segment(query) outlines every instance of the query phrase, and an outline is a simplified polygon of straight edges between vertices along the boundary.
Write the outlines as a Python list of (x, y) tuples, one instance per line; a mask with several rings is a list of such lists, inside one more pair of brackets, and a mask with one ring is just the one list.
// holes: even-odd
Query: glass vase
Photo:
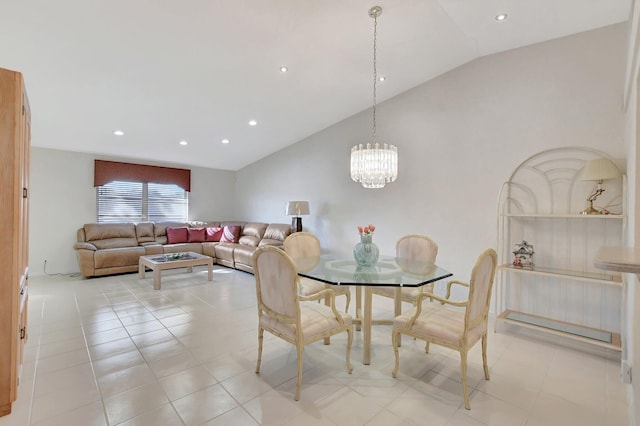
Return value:
[(371, 266), (375, 265), (378, 260), (379, 256), (379, 249), (377, 245), (372, 242), (372, 234), (360, 234), (360, 242), (355, 245), (354, 250), (354, 258), (357, 264), (361, 266)]

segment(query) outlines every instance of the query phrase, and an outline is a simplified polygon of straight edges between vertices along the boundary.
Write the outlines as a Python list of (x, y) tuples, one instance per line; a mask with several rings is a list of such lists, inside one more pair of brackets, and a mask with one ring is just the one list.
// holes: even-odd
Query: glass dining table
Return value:
[[(395, 287), (395, 304), (401, 303), (401, 288), (406, 287), (419, 287), (451, 276), (453, 274), (431, 263), (404, 258), (381, 256), (376, 264), (372, 266), (361, 266), (356, 263), (352, 256), (344, 254), (324, 254), (320, 256), (292, 258), (298, 270), (298, 275), (336, 286), (347, 285), (356, 287), (356, 315), (353, 323), (362, 327), (363, 335), (363, 364), (369, 365), (371, 361), (371, 327), (373, 323), (392, 323), (392, 319), (372, 320), (372, 289), (377, 286)], [(362, 309), (362, 291), (364, 287), (364, 309)]]

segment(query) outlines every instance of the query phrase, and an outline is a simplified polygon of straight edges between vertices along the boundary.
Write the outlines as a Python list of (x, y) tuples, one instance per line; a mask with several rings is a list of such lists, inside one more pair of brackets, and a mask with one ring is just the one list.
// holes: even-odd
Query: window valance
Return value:
[(94, 175), (94, 186), (102, 186), (108, 183), (116, 180), (125, 181), (134, 181), (152, 183), (174, 184), (180, 187), (186, 191), (190, 192), (190, 175), (191, 171), (187, 169), (183, 169), (116, 162), (99, 160), (95, 160)]

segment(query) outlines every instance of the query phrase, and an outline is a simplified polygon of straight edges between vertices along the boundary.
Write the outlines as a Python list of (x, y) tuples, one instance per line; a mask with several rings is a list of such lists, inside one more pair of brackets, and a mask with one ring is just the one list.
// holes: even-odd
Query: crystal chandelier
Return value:
[(373, 89), (372, 130), (372, 142), (364, 144), (355, 145), (351, 150), (351, 163), (350, 168), (352, 181), (361, 183), (364, 188), (383, 188), (386, 183), (395, 181), (398, 173), (398, 151), (395, 145), (385, 143), (381, 144), (376, 141), (376, 95), (377, 73), (377, 59), (376, 55), (377, 41), (377, 18), (382, 14), (382, 8), (379, 6), (374, 6), (368, 11), (369, 16), (374, 19), (373, 56)]

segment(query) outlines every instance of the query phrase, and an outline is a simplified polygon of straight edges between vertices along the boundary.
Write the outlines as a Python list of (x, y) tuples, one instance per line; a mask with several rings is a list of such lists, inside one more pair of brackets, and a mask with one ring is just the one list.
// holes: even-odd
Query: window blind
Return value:
[(167, 184), (121, 181), (113, 181), (97, 187), (97, 223), (164, 221), (172, 221), (185, 222), (188, 217), (188, 192), (174, 184)]

